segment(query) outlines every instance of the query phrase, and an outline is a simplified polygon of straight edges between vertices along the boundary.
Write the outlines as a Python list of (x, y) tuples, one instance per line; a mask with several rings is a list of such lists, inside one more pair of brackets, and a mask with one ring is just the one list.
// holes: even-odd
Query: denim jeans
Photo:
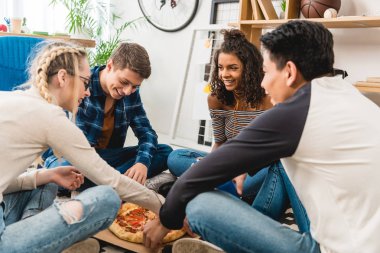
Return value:
[(287, 192), (283, 192), (286, 196), (284, 197), (288, 197), (291, 206), (293, 210), (294, 216), (300, 232), (302, 233), (306, 232), (310, 232), (310, 221), (307, 215), (306, 210), (302, 204), (299, 198), (285, 171), (283, 167), (281, 166), (282, 167), (278, 170), (281, 176), (281, 179), (284, 184), (285, 190)]
[[(123, 174), (131, 167), (135, 164), (135, 161), (138, 150), (138, 146), (134, 146), (132, 147), (117, 148), (107, 149), (98, 149), (96, 150), (100, 157), (105, 160), (108, 164), (116, 169)], [(167, 159), (172, 150), (170, 146), (163, 144), (158, 144), (156, 153), (154, 155), (151, 161), (151, 164), (148, 168), (148, 172), (147, 177), (150, 178), (155, 176), (159, 174), (163, 171), (167, 169)], [(45, 161), (45, 168), (54, 168), (59, 166), (70, 165), (68, 161), (62, 158), (58, 159), (54, 156), (49, 156)], [(80, 191), (96, 185), (85, 177), (85, 183), (81, 186)]]
[(227, 252), (239, 253), (241, 252), (280, 253), (320, 253), (319, 245), (311, 236), (309, 232), (300, 233), (285, 226), (258, 211), (244, 202), (224, 192), (216, 190), (217, 191), (206, 192), (199, 195), (189, 202), (186, 209), (187, 217), (192, 231), (198, 234), (204, 239), (218, 246)]
[(37, 214), (41, 212), (53, 204), (55, 198), (57, 194), (58, 186), (52, 183), (48, 183), (50, 184), (43, 185), (33, 190), (22, 191), (6, 194), (3, 196), (3, 200), (4, 210), (3, 216), (6, 227), (7, 226), (20, 220), (22, 220)]
[(82, 217), (79, 221), (68, 224), (59, 212), (63, 210), (62, 205), (56, 203), (38, 214), (23, 220), (16, 221), (13, 223), (6, 225), (4, 219), (6, 219), (5, 214), (14, 211), (19, 213), (22, 208), (21, 201), (16, 203), (12, 210), (7, 210), (7, 206), (3, 202), (0, 211), (0, 253), (21, 253), (44, 252), (49, 253), (60, 252), (76, 242), (85, 239), (110, 226), (114, 219), (120, 206), (120, 199), (116, 192), (109, 186), (98, 186), (87, 190), (78, 195), (75, 199), (81, 202), (83, 206), (83, 213)]
[[(167, 161), (170, 172), (174, 175), (178, 177), (180, 176), (189, 168), (201, 158), (205, 157), (209, 153), (190, 149), (177, 149), (170, 153)], [(247, 198), (254, 198), (257, 194), (268, 172), (268, 168), (263, 168), (257, 173), (253, 176), (247, 176), (244, 183), (243, 188), (243, 193), (242, 197)], [(219, 186), (218, 189), (228, 192), (234, 196), (238, 196), (235, 185), (232, 181), (229, 181), (224, 184)]]

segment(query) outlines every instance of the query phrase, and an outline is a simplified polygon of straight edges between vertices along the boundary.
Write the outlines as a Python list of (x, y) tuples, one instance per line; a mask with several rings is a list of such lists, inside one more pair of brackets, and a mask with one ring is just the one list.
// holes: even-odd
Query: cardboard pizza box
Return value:
[[(160, 253), (162, 252), (162, 248), (155, 250), (150, 249), (141, 244), (128, 242), (129, 241), (122, 240), (115, 236), (110, 230), (106, 229), (93, 236), (97, 239), (101, 240), (116, 246), (132, 251), (140, 253)], [(182, 238), (188, 238), (190, 237), (186, 234), (185, 236), (181, 237)], [(175, 243), (173, 242), (175, 241), (168, 243), (169, 244)]]
[(129, 241), (122, 240), (115, 236), (112, 232), (107, 229), (105, 229), (94, 236), (95, 238), (106, 242), (119, 247), (132, 251), (142, 253), (158, 253), (162, 251), (162, 249), (156, 250), (152, 250), (148, 248), (141, 244), (128, 242)]

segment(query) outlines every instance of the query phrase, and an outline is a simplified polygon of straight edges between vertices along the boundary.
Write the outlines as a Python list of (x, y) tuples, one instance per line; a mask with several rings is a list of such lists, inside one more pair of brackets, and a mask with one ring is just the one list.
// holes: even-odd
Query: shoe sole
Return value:
[(189, 238), (184, 238), (177, 241), (173, 244), (172, 252), (175, 253), (221, 253), (225, 251), (223, 251), (214, 245), (210, 243), (197, 239)]

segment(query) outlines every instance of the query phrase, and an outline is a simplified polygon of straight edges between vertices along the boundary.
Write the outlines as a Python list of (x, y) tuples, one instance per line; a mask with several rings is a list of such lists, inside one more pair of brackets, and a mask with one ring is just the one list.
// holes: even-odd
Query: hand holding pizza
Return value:
[(116, 218), (109, 228), (109, 230), (115, 234), (120, 239), (136, 243), (142, 243), (151, 248), (156, 248), (162, 244), (175, 240), (181, 237), (186, 233), (184, 229), (178, 230), (170, 230), (164, 227), (154, 213), (151, 211), (132, 203), (123, 203), (119, 210)]
[(150, 221), (144, 226), (143, 239), (143, 243), (146, 247), (154, 249), (159, 247), (162, 243), (163, 239), (170, 231), (170, 229), (168, 229), (161, 224), (159, 219), (155, 218), (154, 220)]
[(144, 164), (140, 163), (137, 163), (134, 165), (125, 172), (125, 175), (131, 178), (141, 184), (144, 185), (147, 178), (147, 173), (148, 169)]

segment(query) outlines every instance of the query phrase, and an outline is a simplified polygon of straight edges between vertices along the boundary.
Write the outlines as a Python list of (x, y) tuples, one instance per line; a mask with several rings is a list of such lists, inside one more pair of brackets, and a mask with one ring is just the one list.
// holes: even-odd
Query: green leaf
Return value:
[[(121, 38), (122, 33), (127, 29), (133, 28), (133, 29), (137, 28), (137, 25), (143, 21), (145, 22), (147, 18), (143, 17), (137, 18), (133, 20), (125, 22), (118, 26), (116, 26), (116, 21), (121, 19), (120, 15), (115, 14), (112, 10), (114, 6), (106, 3), (101, 0), (51, 0), (49, 6), (55, 7), (60, 2), (68, 11), (66, 18), (66, 27), (69, 33), (83, 33), (96, 41), (96, 47), (93, 49), (88, 49), (88, 57), (91, 66), (100, 65), (104, 65), (107, 61), (112, 53), (118, 46), (122, 42), (127, 40)], [(104, 28), (108, 27), (110, 30), (110, 34), (107, 39), (104, 39)], [(108, 14), (108, 4), (112, 12)]]
[(286, 10), (286, 0), (282, 0), (281, 3), (281, 8), (284, 13)]

